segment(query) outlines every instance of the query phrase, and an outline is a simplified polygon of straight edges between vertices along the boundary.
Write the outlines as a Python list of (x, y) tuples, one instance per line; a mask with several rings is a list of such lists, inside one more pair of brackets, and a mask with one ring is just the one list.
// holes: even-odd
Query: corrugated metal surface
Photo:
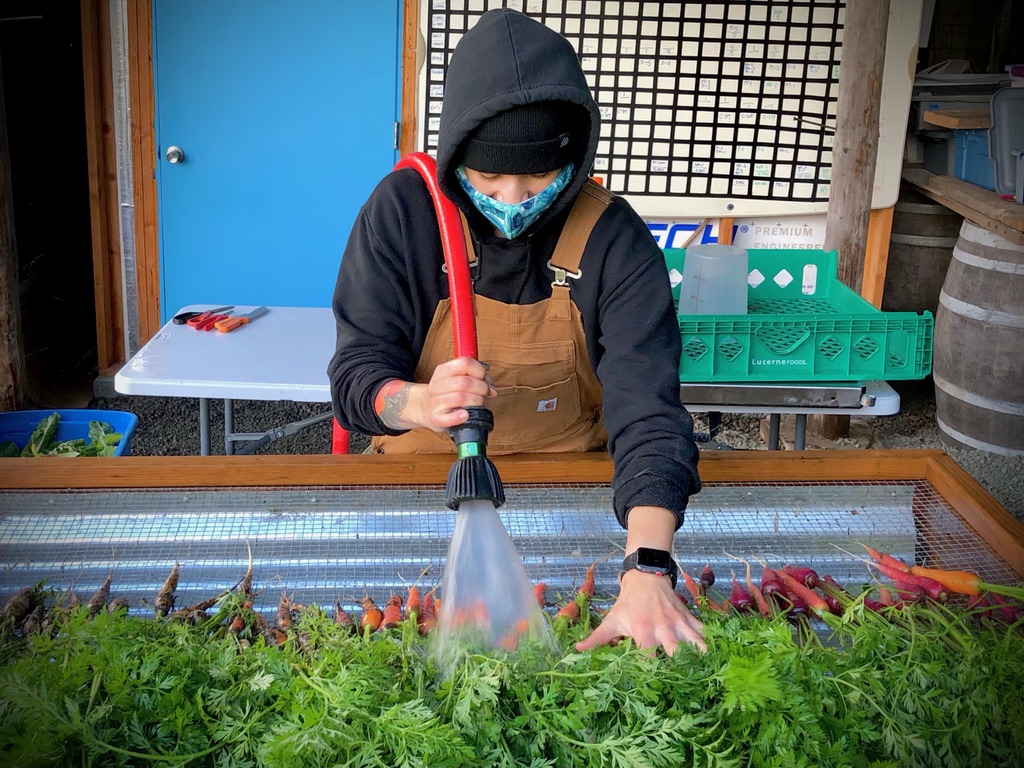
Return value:
[[(190, 605), (234, 585), (245, 574), (251, 545), (259, 611), (273, 611), (283, 591), (295, 602), (330, 607), (339, 599), (350, 611), (366, 593), (380, 601), (416, 582), (429, 588), (439, 583), (455, 516), (444, 507), (444, 489), (394, 485), (356, 488), (145, 489), (120, 491), (0, 492), (0, 599), (20, 588), (43, 581), (57, 590), (73, 587), (84, 600), (113, 572), (112, 596), (125, 596), (135, 612), (149, 613), (149, 603), (177, 561), (182, 564), (176, 606)], [(849, 483), (709, 485), (692, 500), (685, 524), (675, 540), (680, 564), (694, 576), (709, 562), (724, 581), (743, 566), (726, 555), (807, 564), (843, 583), (861, 584), (869, 579), (867, 568), (853, 556), (863, 542), (911, 560), (937, 555), (945, 566), (972, 568), (989, 581), (1013, 583), (1013, 572), (959, 518), (926, 482)], [(575, 589), (589, 564), (602, 559), (597, 572), (598, 593), (614, 596), (624, 536), (611, 511), (611, 490), (603, 485), (507, 486), (508, 503), (500, 512), (533, 581), (547, 581), (551, 598)]]

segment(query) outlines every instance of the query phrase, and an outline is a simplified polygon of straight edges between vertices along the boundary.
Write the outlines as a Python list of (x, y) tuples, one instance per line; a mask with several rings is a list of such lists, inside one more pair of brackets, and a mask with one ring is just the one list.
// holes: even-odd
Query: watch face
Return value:
[(671, 571), (673, 565), (670, 553), (666, 551), (641, 547), (637, 549), (637, 563), (638, 567), (646, 570), (657, 570), (663, 573), (667, 573)]

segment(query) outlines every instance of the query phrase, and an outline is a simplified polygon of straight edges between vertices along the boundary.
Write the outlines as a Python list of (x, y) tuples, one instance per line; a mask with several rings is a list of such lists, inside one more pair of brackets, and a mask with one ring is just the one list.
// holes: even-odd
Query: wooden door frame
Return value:
[[(114, 131), (114, 84), (111, 44), (109, 0), (80, 0), (82, 35), (84, 97), (98, 366), (102, 376), (126, 361), (120, 233), (120, 210), (117, 184), (118, 172)], [(159, 299), (159, 258), (155, 175), (156, 153), (154, 125), (151, 6), (149, 0), (127, 0), (127, 31), (129, 54), (129, 91), (135, 238), (135, 269), (137, 285), (140, 343), (148, 341), (160, 328)]]

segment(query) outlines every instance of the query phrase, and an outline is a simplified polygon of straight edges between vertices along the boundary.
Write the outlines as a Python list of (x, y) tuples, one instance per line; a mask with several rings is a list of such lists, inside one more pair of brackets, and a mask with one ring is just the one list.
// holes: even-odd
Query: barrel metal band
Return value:
[(940, 429), (952, 438), (970, 447), (1004, 456), (1024, 456), (1024, 450), (1019, 450), (996, 445), (984, 442), (964, 434), (952, 428), (940, 419), (936, 418)]
[(949, 296), (944, 290), (940, 292), (939, 303), (954, 313), (981, 322), (1015, 328), (1024, 328), (1024, 315), (985, 309)]
[(985, 270), (1014, 275), (1024, 275), (1024, 263), (1019, 263), (995, 260), (986, 258), (973, 253), (968, 252), (957, 246), (953, 251), (953, 258), (965, 264)]
[(1024, 402), (1019, 403), (994, 399), (967, 390), (949, 381), (937, 374), (933, 370), (932, 374), (935, 385), (944, 392), (956, 400), (987, 410), (1017, 416), (1024, 416)]

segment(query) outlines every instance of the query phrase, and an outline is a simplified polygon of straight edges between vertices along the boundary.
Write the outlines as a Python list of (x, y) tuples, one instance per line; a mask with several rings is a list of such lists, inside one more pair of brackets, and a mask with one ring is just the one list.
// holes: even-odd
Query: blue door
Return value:
[[(183, 305), (195, 303), (295, 306), (329, 306), (341, 254), (358, 209), (377, 183), (396, 163), (396, 122), (400, 120), (400, 0), (153, 0), (153, 32), (162, 321)], [(170, 148), (179, 147), (184, 159), (173, 164), (166, 157)]]

